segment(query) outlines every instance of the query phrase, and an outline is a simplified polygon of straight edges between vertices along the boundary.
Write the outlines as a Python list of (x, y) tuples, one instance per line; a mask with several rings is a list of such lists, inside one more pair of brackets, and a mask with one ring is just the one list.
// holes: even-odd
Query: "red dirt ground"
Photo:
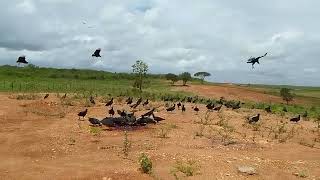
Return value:
[[(229, 100), (238, 100), (247, 101), (260, 102), (271, 103), (269, 102), (276, 103), (283, 103), (283, 101), (280, 97), (272, 95), (266, 94), (256, 91), (248, 89), (248, 88), (231, 85), (218, 85), (220, 86), (212, 85), (191, 85), (187, 86), (180, 86), (173, 88), (176, 90), (191, 92), (203, 96), (218, 99), (221, 97), (223, 97)], [(293, 103), (304, 103), (303, 101), (299, 100), (294, 100)]]
[[(187, 104), (187, 110), (184, 114), (179, 111), (168, 113), (164, 111), (162, 106), (156, 114), (167, 119), (156, 125), (149, 125), (144, 128), (128, 132), (131, 145), (128, 158), (124, 158), (123, 147), (124, 132), (120, 130), (114, 130), (103, 127), (100, 134), (89, 133), (90, 127), (87, 118), (92, 117), (102, 118), (106, 116), (107, 109), (102, 102), (94, 107), (90, 107), (85, 121), (78, 121), (77, 112), (84, 109), (83, 104), (63, 108), (59, 99), (52, 93), (47, 100), (15, 100), (12, 95), (1, 93), (0, 97), (1, 101), (0, 108), (0, 179), (90, 179), (165, 179), (175, 179), (171, 172), (174, 168), (178, 160), (185, 162), (189, 160), (194, 160), (199, 169), (195, 175), (187, 178), (181, 173), (177, 173), (178, 178), (195, 179), (300, 179), (295, 174), (305, 175), (309, 179), (320, 179), (320, 151), (319, 134), (315, 131), (316, 124), (310, 121), (302, 121), (297, 124), (288, 122), (288, 117), (281, 117), (256, 110), (242, 109), (234, 111), (223, 108), (222, 113), (212, 112), (207, 123), (200, 123), (205, 115), (205, 107), (199, 106), (201, 112), (197, 115), (191, 109), (192, 104)], [(153, 175), (142, 174), (139, 170), (138, 157), (143, 151), (153, 160)], [(246, 123), (246, 116), (255, 114), (259, 112), (262, 116), (260, 126), (254, 127)], [(249, 176), (239, 173), (236, 168), (243, 165), (251, 166), (257, 169), (257, 174)], [(232, 126), (233, 132), (228, 133), (227, 139), (233, 140), (235, 144), (223, 145), (222, 141), (223, 127)], [(283, 121), (285, 131), (276, 139), (270, 128), (280, 127)], [(130, 108), (118, 102), (114, 105), (114, 109)], [(167, 133), (168, 138), (159, 138), (161, 129)], [(217, 125), (221, 119), (229, 124)], [(144, 108), (140, 107), (138, 114), (145, 112)], [(203, 129), (203, 137), (196, 136)], [(217, 97), (222, 95), (217, 93)]]

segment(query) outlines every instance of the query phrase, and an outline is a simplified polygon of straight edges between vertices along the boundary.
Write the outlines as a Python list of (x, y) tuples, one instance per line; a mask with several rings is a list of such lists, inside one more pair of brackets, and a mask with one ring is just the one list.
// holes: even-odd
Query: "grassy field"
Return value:
[[(86, 98), (90, 96), (102, 96), (106, 97), (115, 96), (130, 96), (147, 98), (151, 100), (159, 100), (165, 96), (177, 99), (187, 96), (195, 96), (196, 94), (179, 91), (173, 91), (170, 83), (165, 80), (164, 75), (148, 75), (146, 79), (146, 84), (142, 92), (133, 87), (134, 75), (127, 73), (113, 73), (102, 71), (71, 69), (40, 68), (32, 66), (28, 66), (23, 68), (12, 66), (0, 66), (0, 92), (37, 93), (74, 93), (81, 97)], [(311, 117), (317, 117), (320, 113), (320, 88), (312, 87), (302, 87), (288, 86), (286, 87), (291, 88), (298, 98), (302, 98), (311, 103), (303, 105), (288, 105), (250, 102), (246, 102), (245, 107), (250, 108), (262, 109), (270, 105), (274, 113), (282, 114), (283, 107), (287, 107), (288, 111), (293, 114), (302, 114), (307, 110)], [(242, 85), (242, 87), (252, 90), (279, 96), (279, 91), (282, 86), (254, 85), (246, 86)], [(193, 79), (191, 83), (194, 84), (199, 84), (199, 80)], [(219, 84), (205, 82), (205, 84), (219, 86)], [(202, 101), (201, 103), (206, 103), (206, 101)]]
[(158, 99), (164, 95), (171, 95), (180, 96), (191, 95), (191, 93), (177, 92), (170, 91), (170, 87), (169, 83), (166, 83), (163, 75), (147, 75), (146, 82), (142, 93), (135, 88), (133, 88), (134, 76), (133, 74), (123, 73), (113, 73), (102, 71), (71, 69), (40, 68), (32, 66), (21, 68), (13, 66), (0, 66), (0, 91), (5, 92), (21, 92), (25, 93), (29, 92), (34, 93), (54, 92), (83, 94), (85, 96), (95, 95), (104, 96), (132, 96), (136, 97), (140, 96), (152, 99)]

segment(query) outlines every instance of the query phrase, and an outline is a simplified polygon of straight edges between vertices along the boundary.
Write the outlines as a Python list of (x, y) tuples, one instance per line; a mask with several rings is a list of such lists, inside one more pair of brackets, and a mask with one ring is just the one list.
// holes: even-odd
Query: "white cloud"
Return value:
[[(155, 73), (165, 73), (169, 72), (178, 73), (189, 70), (192, 74), (196, 71), (209, 71), (212, 75), (212, 80), (221, 81), (251, 83), (264, 83), (318, 85), (319, 74), (313, 72), (318, 72), (320, 67), (318, 59), (318, 50), (320, 46), (319, 26), (316, 19), (320, 14), (317, 8), (320, 2), (315, 0), (303, 2), (296, 0), (271, 0), (265, 3), (250, 1), (232, 1), (205, 0), (197, 2), (189, 0), (179, 0), (175, 1), (163, 0), (112, 0), (108, 1), (102, 0), (91, 1), (79, 0), (13, 0), (0, 3), (2, 25), (0, 29), (0, 64), (14, 64), (18, 55), (25, 54), (31, 63), (43, 66), (86, 68), (103, 69), (113, 71), (131, 71), (131, 65), (138, 59), (142, 59), (150, 65), (150, 70)], [(269, 55), (253, 70), (246, 62), (247, 57), (263, 55), (266, 51)], [(97, 48), (102, 48), (102, 57), (99, 62), (92, 62), (91, 54)]]

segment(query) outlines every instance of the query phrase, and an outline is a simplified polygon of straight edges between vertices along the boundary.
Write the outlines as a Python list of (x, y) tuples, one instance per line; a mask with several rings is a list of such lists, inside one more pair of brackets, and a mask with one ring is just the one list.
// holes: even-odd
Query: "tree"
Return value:
[(183, 81), (183, 85), (185, 86), (187, 82), (187, 81), (191, 80), (191, 74), (189, 72), (185, 72), (179, 75), (181, 80)]
[(170, 73), (166, 74), (165, 76), (167, 80), (171, 80), (173, 85), (175, 82), (179, 81), (179, 77), (177, 75)]
[(133, 72), (134, 73), (136, 74), (134, 86), (138, 88), (141, 92), (142, 90), (143, 81), (146, 76), (148, 69), (148, 65), (141, 60), (137, 60), (135, 64), (133, 66), (132, 64)]
[(194, 74), (194, 76), (199, 77), (200, 77), (201, 81), (202, 84), (204, 81), (205, 77), (210, 76), (211, 76), (211, 74), (207, 72), (198, 72)]
[(288, 106), (289, 102), (293, 100), (293, 94), (292, 94), (290, 89), (286, 88), (281, 88), (280, 93), (280, 94), (284, 101), (286, 101), (286, 102)]

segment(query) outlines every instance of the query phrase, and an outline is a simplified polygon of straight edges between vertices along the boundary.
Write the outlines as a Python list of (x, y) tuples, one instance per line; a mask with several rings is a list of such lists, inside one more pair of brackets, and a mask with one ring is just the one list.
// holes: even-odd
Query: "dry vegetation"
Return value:
[[(58, 179), (182, 179), (186, 178), (197, 179), (282, 179), (307, 178), (314, 179), (320, 178), (320, 132), (318, 124), (312, 119), (295, 123), (288, 122), (288, 115), (281, 116), (274, 114), (268, 114), (261, 110), (241, 108), (235, 111), (224, 108), (219, 112), (208, 112), (204, 105), (197, 104), (200, 110), (198, 116), (191, 108), (193, 104), (186, 104), (187, 112), (176, 111), (169, 113), (164, 111), (164, 103), (158, 102), (150, 102), (158, 107), (157, 115), (167, 119), (159, 124), (136, 128), (114, 129), (103, 127), (91, 127), (88, 121), (78, 121), (77, 112), (83, 109), (86, 103), (84, 98), (71, 96), (62, 101), (61, 94), (50, 94), (49, 99), (35, 98), (16, 98), (20, 95), (1, 94), (0, 117), (1, 124), (0, 131), (0, 160), (0, 177), (7, 179), (48, 179), (54, 177)], [(97, 104), (89, 108), (88, 117), (104, 118), (108, 110), (104, 105), (105, 100), (101, 97), (96, 97)], [(248, 175), (238, 172), (237, 166), (251, 166), (258, 172), (253, 175)], [(261, 113), (261, 120), (254, 124), (249, 124), (246, 118), (257, 113)], [(125, 106), (122, 99), (116, 99), (114, 109), (130, 109)], [(148, 107), (140, 107), (136, 114), (141, 114), (147, 111)], [(33, 94), (32, 97), (44, 97), (40, 94)]]

